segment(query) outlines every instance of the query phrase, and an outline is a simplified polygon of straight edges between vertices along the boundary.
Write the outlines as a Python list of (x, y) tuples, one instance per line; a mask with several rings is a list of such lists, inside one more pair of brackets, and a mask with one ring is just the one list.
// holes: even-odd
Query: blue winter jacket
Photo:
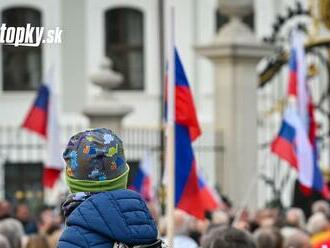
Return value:
[(98, 193), (92, 196), (79, 205), (68, 217), (66, 223), (66, 227), (59, 241), (58, 248), (85, 248), (89, 247), (102, 248), (111, 248), (116, 240), (129, 246), (154, 243), (157, 239), (157, 229), (154, 221), (149, 212), (145, 203), (141, 198), (139, 194), (133, 191), (127, 190), (114, 190), (116, 191)]

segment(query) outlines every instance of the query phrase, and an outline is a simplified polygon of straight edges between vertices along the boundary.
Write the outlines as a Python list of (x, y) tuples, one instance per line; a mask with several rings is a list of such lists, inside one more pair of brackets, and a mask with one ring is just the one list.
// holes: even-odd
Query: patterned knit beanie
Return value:
[(81, 132), (71, 137), (63, 154), (64, 159), (66, 162), (66, 181), (72, 193), (79, 192), (94, 192), (109, 191), (117, 189), (123, 189), (127, 187), (127, 180), (129, 171), (129, 167), (126, 162), (122, 141), (109, 129), (102, 128), (100, 129), (94, 129)]

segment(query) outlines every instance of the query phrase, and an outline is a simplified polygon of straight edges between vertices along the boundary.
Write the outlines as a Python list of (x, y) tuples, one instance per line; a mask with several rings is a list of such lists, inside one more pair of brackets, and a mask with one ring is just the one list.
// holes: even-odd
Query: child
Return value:
[(122, 141), (110, 130), (104, 128), (90, 130), (76, 134), (70, 139), (63, 156), (66, 162), (66, 181), (71, 193), (63, 205), (63, 208), (66, 219), (66, 227), (59, 241), (58, 248), (98, 247), (97, 248), (129, 246), (146, 245), (158, 243), (157, 238), (157, 228), (144, 202), (138, 193), (126, 189), (129, 170), (129, 166), (126, 162)]

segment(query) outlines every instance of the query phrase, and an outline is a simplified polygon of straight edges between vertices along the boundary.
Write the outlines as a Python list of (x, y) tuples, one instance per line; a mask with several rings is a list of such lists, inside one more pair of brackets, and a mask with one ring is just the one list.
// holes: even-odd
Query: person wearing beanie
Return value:
[(89, 130), (75, 134), (69, 141), (63, 155), (66, 164), (65, 173), (66, 181), (71, 193), (62, 206), (66, 220), (66, 226), (58, 244), (58, 248), (96, 247), (98, 248), (128, 246), (137, 246), (144, 245), (152, 247), (159, 242), (157, 238), (158, 232), (154, 221), (145, 203), (139, 194), (133, 191), (126, 189), (129, 169), (124, 153), (123, 143), (118, 136), (107, 128)]

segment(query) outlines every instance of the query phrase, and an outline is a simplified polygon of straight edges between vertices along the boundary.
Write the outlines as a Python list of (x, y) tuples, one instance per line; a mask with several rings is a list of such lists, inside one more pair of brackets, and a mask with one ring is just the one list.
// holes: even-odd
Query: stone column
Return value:
[[(254, 33), (239, 19), (244, 15), (252, 11), (253, 1), (251, 0), (228, 1), (220, 0), (219, 3), (220, 10), (225, 14), (230, 16), (230, 21), (219, 32), (212, 43), (206, 46), (197, 48), (198, 52), (212, 61), (215, 67), (215, 81), (214, 98), (215, 108), (214, 113), (215, 127), (221, 132), (220, 136), (222, 140), (217, 142), (224, 146), (224, 152), (216, 157), (216, 180), (219, 183), (224, 194), (228, 195), (233, 202), (235, 206), (239, 206), (246, 205), (250, 208), (256, 208), (258, 201), (257, 196), (258, 194), (256, 181), (258, 176), (257, 153), (257, 82), (256, 66), (262, 57), (270, 54), (271, 49), (260, 43), (256, 39)], [(244, 203), (245, 199), (249, 201)]]

